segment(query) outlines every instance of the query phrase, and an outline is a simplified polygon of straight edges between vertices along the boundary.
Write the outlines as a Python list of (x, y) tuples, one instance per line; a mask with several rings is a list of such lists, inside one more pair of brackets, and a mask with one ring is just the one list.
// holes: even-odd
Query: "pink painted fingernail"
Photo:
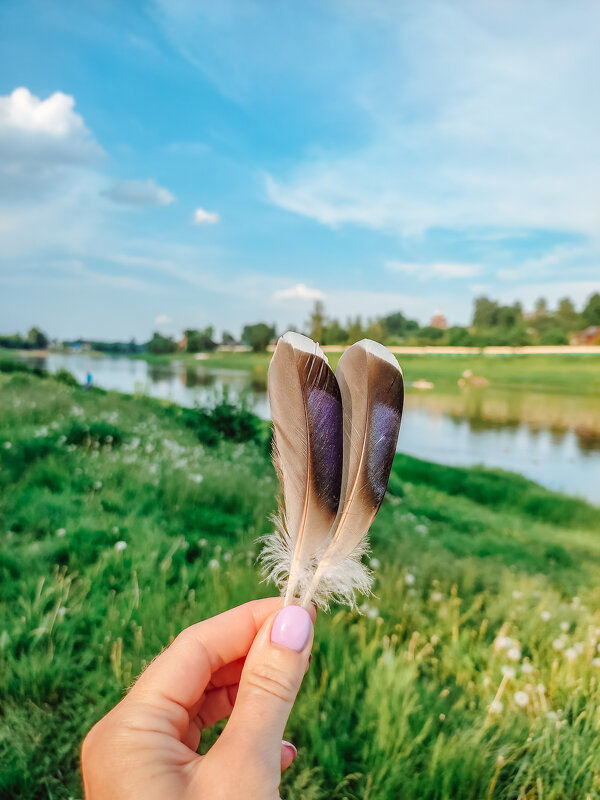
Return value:
[(288, 749), (292, 752), (293, 758), (292, 760), (296, 758), (297, 756), (297, 749), (294, 744), (288, 741), (284, 740), (282, 740), (282, 747)]
[(310, 636), (312, 628), (312, 621), (309, 614), (303, 607), (295, 605), (289, 605), (280, 610), (274, 620), (271, 632), (271, 642), (300, 653), (303, 650)]

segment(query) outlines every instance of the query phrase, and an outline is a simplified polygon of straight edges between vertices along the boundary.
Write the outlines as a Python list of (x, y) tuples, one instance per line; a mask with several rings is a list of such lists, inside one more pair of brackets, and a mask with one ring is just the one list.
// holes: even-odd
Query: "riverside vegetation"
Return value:
[[(313, 660), (285, 733), (299, 748), (299, 759), (284, 776), (282, 795), (293, 800), (423, 798), (600, 798), (600, 508), (546, 491), (519, 476), (479, 469), (454, 469), (397, 455), (383, 507), (373, 527), (371, 564), (376, 576), (374, 597), (360, 601), (360, 611), (337, 607), (318, 616)], [(0, 797), (15, 798), (81, 798), (77, 748), (89, 727), (118, 701), (139, 672), (185, 626), (253, 598), (273, 593), (273, 587), (259, 582), (256, 539), (268, 531), (278, 486), (268, 456), (269, 429), (249, 412), (222, 399), (210, 410), (190, 410), (140, 397), (78, 388), (66, 373), (55, 377), (15, 371), (0, 374)], [(204, 737), (201, 748), (208, 749), (220, 726)]]

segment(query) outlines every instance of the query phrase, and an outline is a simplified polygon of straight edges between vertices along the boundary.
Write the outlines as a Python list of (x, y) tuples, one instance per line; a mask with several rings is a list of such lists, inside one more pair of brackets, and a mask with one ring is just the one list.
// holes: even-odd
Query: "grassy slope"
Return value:
[[(298, 744), (301, 756), (284, 780), (283, 796), (296, 799), (345, 798), (563, 798), (600, 797), (600, 669), (592, 664), (600, 634), (600, 512), (582, 502), (552, 494), (518, 477), (483, 471), (451, 469), (398, 456), (389, 492), (371, 533), (377, 574), (376, 595), (363, 606), (363, 615), (340, 608), (319, 617), (313, 661), (288, 728), (288, 737)], [(225, 441), (213, 446), (200, 445), (186, 411), (147, 399), (73, 388), (54, 380), (17, 374), (0, 376), (0, 774), (0, 796), (15, 798), (81, 798), (77, 768), (78, 743), (89, 726), (119, 699), (136, 674), (184, 625), (273, 590), (259, 582), (254, 562), (257, 536), (267, 531), (277, 485), (263, 446)], [(499, 633), (519, 642), (520, 656), (498, 645)], [(503, 681), (502, 666), (513, 666), (516, 675)], [(502, 712), (488, 711), (494, 696), (502, 702)], [(526, 692), (526, 707), (516, 704), (517, 691)], [(117, 541), (127, 542), (126, 550), (114, 549)]]

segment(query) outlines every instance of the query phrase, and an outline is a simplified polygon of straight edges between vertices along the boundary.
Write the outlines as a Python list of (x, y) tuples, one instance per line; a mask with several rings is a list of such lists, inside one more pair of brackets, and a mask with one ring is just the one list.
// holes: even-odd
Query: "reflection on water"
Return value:
[[(401, 451), (428, 460), (457, 465), (481, 464), (519, 472), (549, 488), (585, 497), (595, 503), (600, 503), (600, 402), (595, 397), (499, 390), (488, 387), (484, 389), (465, 389), (452, 392), (408, 392), (398, 447)], [(139, 392), (187, 406), (210, 403), (217, 392), (227, 389), (232, 397), (239, 397), (250, 389), (251, 378), (248, 372), (238, 370), (208, 369), (199, 362), (198, 366), (185, 366), (180, 362), (157, 364), (121, 357), (98, 358), (85, 355), (66, 355), (50, 354), (44, 359), (37, 359), (37, 365), (55, 371), (60, 368), (68, 369), (83, 384), (90, 373), (96, 386), (128, 393)], [(268, 402), (264, 392), (253, 392), (253, 407), (260, 416), (268, 418)]]

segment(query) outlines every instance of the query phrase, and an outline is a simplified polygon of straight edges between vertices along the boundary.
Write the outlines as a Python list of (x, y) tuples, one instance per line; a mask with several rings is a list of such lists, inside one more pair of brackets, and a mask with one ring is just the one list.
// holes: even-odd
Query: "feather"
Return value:
[(310, 583), (316, 567), (315, 558), (322, 550), (337, 514), (341, 487), (343, 432), (341, 396), (337, 381), (322, 350), (310, 338), (289, 331), (279, 340), (269, 368), (268, 385), (270, 408), (274, 431), (273, 460), (283, 489), (284, 506), (275, 520), (277, 531), (267, 539), (261, 558), (269, 575), (281, 588), (287, 581), (286, 604), (301, 595)]
[(301, 604), (306, 605), (313, 599), (325, 604), (331, 599), (355, 604), (355, 592), (369, 593), (372, 579), (369, 571), (360, 561), (367, 547), (366, 536), (384, 497), (395, 452), (403, 408), (404, 390), (402, 372), (395, 357), (382, 345), (366, 339), (348, 348), (340, 359), (336, 373), (341, 393), (343, 408), (343, 461), (341, 495), (338, 512), (325, 548), (318, 555), (316, 569), (311, 582), (301, 598)]

